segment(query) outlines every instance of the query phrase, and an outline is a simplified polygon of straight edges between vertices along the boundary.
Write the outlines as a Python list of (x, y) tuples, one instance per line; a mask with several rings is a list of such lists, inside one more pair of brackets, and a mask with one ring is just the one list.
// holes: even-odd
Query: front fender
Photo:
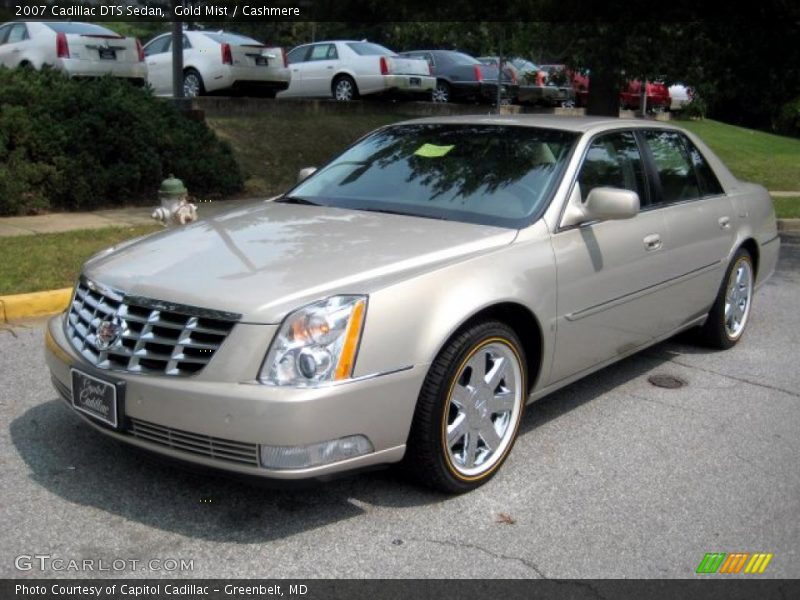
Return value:
[[(413, 366), (430, 364), (455, 332), (474, 315), (494, 305), (509, 302), (519, 304), (528, 309), (538, 321), (542, 330), (542, 360), (543, 370), (538, 379), (545, 382), (553, 351), (556, 307), (556, 271), (553, 253), (544, 223), (540, 221), (531, 228), (537, 231), (522, 241), (424, 273), (386, 287), (370, 295), (367, 317), (355, 371), (357, 377)], [(518, 332), (521, 337), (534, 332)]]

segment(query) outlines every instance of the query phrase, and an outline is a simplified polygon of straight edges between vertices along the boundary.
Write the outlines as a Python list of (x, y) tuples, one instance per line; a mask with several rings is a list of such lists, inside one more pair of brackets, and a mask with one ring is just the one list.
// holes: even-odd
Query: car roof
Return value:
[(534, 115), (522, 114), (505, 116), (489, 115), (466, 115), (435, 117), (430, 117), (406, 121), (402, 123), (456, 124), (475, 125), (500, 125), (534, 127), (557, 129), (579, 133), (625, 128), (645, 128), (650, 127), (680, 130), (682, 129), (664, 122), (638, 119), (625, 119), (609, 117), (582, 117), (551, 115)]

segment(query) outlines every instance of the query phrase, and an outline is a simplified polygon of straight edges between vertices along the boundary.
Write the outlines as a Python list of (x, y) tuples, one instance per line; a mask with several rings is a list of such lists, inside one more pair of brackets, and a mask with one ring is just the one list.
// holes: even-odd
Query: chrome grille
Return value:
[(137, 438), (182, 451), (224, 461), (250, 465), (259, 466), (258, 445), (222, 439), (195, 433), (187, 432), (131, 418), (131, 427), (127, 433)]
[[(76, 286), (66, 323), (67, 336), (73, 346), (86, 360), (100, 368), (126, 371), (134, 373), (186, 376), (199, 372), (212, 358), (230, 332), (240, 315), (169, 303), (151, 299), (131, 296), (91, 282), (82, 278)], [(116, 324), (122, 329), (119, 337), (107, 349), (98, 344), (98, 328), (104, 321)]]

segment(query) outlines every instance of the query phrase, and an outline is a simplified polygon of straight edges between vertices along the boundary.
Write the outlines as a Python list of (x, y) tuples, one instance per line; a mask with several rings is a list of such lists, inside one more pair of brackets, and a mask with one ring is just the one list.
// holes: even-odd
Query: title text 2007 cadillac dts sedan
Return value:
[(489, 480), (511, 451), (526, 403), (684, 329), (695, 328), (701, 342), (724, 350), (742, 339), (756, 289), (774, 271), (779, 245), (771, 199), (762, 187), (738, 181), (698, 138), (675, 127), (639, 121), (538, 117), (460, 117), (418, 120), (375, 130), (281, 197), (111, 248), (87, 261), (68, 310), (48, 323), (47, 359), (56, 388), (74, 410), (106, 435), (171, 457), (243, 474), (282, 479), (326, 478), (332, 474), (401, 461), (420, 481), (447, 492), (465, 492)]

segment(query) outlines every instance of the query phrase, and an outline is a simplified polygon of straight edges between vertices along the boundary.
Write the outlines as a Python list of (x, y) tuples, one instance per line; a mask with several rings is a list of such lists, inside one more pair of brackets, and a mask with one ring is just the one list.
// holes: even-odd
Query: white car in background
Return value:
[(325, 41), (298, 46), (287, 53), (292, 75), (291, 83), (287, 91), (279, 93), (279, 97), (312, 97), (333, 98), (340, 101), (349, 101), (364, 95), (381, 93), (419, 96), (428, 99), (436, 84), (436, 79), (431, 76), (430, 68), (426, 60), (405, 58), (382, 46), (365, 41)]
[(5, 23), (0, 26), (0, 65), (12, 68), (18, 67), (40, 69), (44, 66), (49, 66), (75, 77), (96, 77), (108, 75), (129, 79), (138, 84), (145, 84), (147, 74), (142, 47), (137, 39), (124, 37), (105, 27), (93, 24), (78, 22), (18, 22)]
[(675, 84), (670, 86), (668, 90), (671, 101), (670, 102), (670, 111), (681, 111), (685, 106), (691, 102), (691, 92), (689, 88), (682, 84)]
[[(277, 92), (288, 88), (291, 75), (287, 65), (285, 52), (279, 47), (269, 47), (251, 38), (233, 33), (218, 31), (183, 31), (184, 95), (190, 97), (226, 90), (232, 93), (255, 93), (273, 98)], [(147, 62), (149, 82), (157, 95), (172, 95), (172, 33), (167, 33), (154, 38), (143, 47)]]

